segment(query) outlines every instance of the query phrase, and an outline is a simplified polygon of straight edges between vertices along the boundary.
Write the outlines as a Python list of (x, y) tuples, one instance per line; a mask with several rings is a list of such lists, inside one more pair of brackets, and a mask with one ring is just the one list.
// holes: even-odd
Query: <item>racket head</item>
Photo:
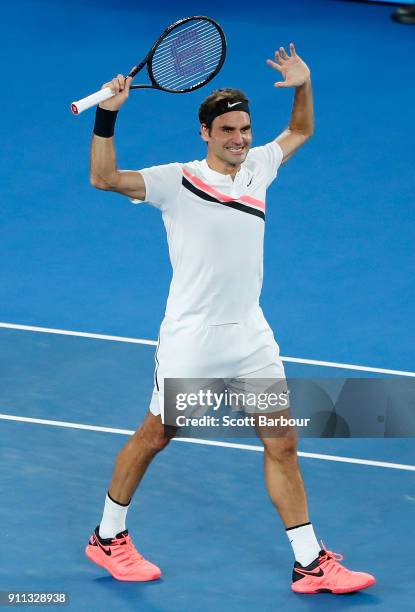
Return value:
[[(147, 70), (151, 83), (150, 87), (173, 93), (185, 93), (193, 91), (205, 85), (219, 73), (225, 61), (227, 45), (225, 35), (219, 24), (211, 18), (204, 16), (193, 16), (178, 20), (167, 28), (156, 41), (143, 62), (132, 70), (128, 76), (134, 76), (147, 63)], [(139, 85), (132, 85), (130, 89), (138, 89), (147, 86)]]

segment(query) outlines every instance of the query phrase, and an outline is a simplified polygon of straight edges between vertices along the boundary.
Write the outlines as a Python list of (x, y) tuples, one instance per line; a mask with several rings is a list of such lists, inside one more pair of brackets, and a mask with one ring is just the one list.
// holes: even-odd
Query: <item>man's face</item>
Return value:
[(214, 158), (232, 166), (239, 166), (245, 159), (252, 143), (252, 134), (250, 118), (249, 114), (243, 111), (232, 111), (219, 116), (213, 120), (210, 131), (203, 124), (201, 130), (201, 135), (208, 145), (208, 157)]

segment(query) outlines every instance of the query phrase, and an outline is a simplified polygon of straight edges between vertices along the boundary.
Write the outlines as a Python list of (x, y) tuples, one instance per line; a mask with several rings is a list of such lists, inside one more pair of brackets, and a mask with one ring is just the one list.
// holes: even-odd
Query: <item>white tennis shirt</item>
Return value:
[(266, 189), (275, 178), (283, 157), (282, 149), (275, 141), (264, 146), (252, 148), (234, 179), (210, 169), (206, 160), (155, 166), (140, 170), (146, 186), (146, 201), (161, 210), (167, 236), (169, 252), (173, 273), (166, 309), (166, 316), (175, 320), (184, 320), (197, 324), (215, 325), (242, 322), (258, 309), (263, 277), (263, 255)]

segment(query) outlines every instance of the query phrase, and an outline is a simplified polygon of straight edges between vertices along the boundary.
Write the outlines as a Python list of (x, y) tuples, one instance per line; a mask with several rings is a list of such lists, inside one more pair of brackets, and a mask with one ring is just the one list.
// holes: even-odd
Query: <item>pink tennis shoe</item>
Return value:
[(343, 558), (341, 555), (322, 549), (319, 554), (319, 557), (309, 565), (305, 567), (301, 566), (298, 562), (295, 562), (292, 577), (293, 581), (292, 586), (292, 590), (297, 593), (312, 594), (327, 592), (337, 594), (348, 593), (364, 589), (376, 583), (375, 577), (367, 573), (352, 571), (348, 569), (339, 563)]
[(129, 535), (127, 530), (117, 534), (115, 538), (103, 539), (99, 536), (99, 527), (96, 528), (85, 550), (86, 555), (91, 561), (104, 568), (116, 579), (122, 581), (149, 581), (158, 579), (161, 575), (161, 570), (155, 565), (145, 559), (136, 549)]
[[(305, 568), (295, 561), (292, 577), (292, 590), (297, 593), (312, 594), (327, 592), (337, 594), (348, 593), (364, 589), (373, 585), (376, 581), (374, 577), (367, 573), (351, 571), (339, 563), (343, 558), (341, 555), (322, 549), (319, 554), (318, 558)], [(100, 538), (97, 526), (85, 550), (87, 557), (96, 564), (104, 568), (116, 579), (122, 581), (149, 581), (158, 579), (161, 575), (161, 570), (155, 565), (148, 561), (138, 552), (126, 530), (109, 539)]]

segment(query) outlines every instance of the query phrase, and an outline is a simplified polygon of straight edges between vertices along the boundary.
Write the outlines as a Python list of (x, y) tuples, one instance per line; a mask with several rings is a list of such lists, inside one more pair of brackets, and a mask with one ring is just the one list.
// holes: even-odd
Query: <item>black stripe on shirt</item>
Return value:
[(233, 202), (228, 202), (222, 201), (208, 194), (195, 186), (188, 180), (183, 175), (182, 180), (182, 185), (187, 189), (202, 199), (207, 200), (205, 201), (215, 202), (236, 210), (257, 216), (265, 221), (265, 215), (263, 211), (247, 206), (239, 202), (231, 201)]

